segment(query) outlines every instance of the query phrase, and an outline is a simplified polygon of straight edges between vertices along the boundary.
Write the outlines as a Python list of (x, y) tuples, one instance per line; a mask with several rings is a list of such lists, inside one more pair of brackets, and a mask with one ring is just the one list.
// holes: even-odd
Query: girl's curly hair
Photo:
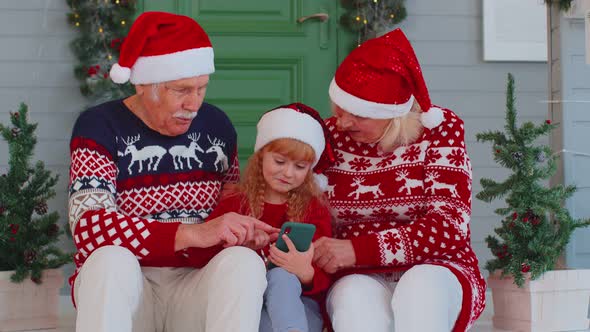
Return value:
[[(249, 206), (251, 216), (259, 219), (262, 215), (264, 204), (264, 196), (267, 185), (262, 172), (262, 158), (265, 152), (274, 152), (279, 153), (293, 160), (300, 160), (310, 162), (314, 162), (315, 154), (313, 148), (309, 145), (298, 140), (287, 138), (280, 138), (272, 141), (253, 154), (249, 159), (240, 183), (240, 191), (244, 194), (244, 198), (248, 204), (242, 204)], [(325, 199), (313, 176), (313, 171), (310, 169), (303, 183), (298, 187), (288, 192), (287, 207), (288, 205), (287, 216), (290, 220), (297, 221), (302, 221), (305, 217), (305, 212), (314, 197), (324, 204)]]

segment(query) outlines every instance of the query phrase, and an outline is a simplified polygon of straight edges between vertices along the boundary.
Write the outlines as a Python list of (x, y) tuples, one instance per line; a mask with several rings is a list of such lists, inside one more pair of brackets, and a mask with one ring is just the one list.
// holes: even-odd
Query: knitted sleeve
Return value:
[(116, 180), (118, 171), (113, 159), (113, 153), (106, 147), (89, 138), (81, 136), (74, 136), (70, 144), (71, 152), (70, 178), (69, 189), (69, 224), (77, 251), (75, 258), (78, 267), (97, 248), (108, 245), (114, 245), (126, 247), (139, 259), (156, 259), (170, 256), (174, 254), (174, 242), (178, 223), (161, 223), (151, 219), (145, 219), (121, 214), (117, 211), (116, 198)]
[[(327, 207), (319, 202), (317, 200), (311, 204), (309, 209), (310, 213), (307, 222), (316, 225), (316, 231), (313, 238), (314, 241), (322, 237), (332, 237), (331, 215)], [(313, 284), (311, 288), (303, 292), (303, 295), (309, 296), (321, 293), (327, 290), (331, 285), (331, 278), (325, 271), (313, 264), (314, 272)]]
[(455, 260), (455, 257), (460, 258), (460, 251), (469, 250), (470, 232), (469, 225), (471, 210), (471, 165), (465, 149), (463, 122), (453, 112), (445, 111), (446, 120), (439, 126), (433, 129), (428, 136), (429, 143), (425, 152), (424, 174), (425, 208), (423, 213), (417, 214), (415, 220), (408, 224), (398, 224), (390, 229), (352, 239), (358, 265), (373, 266), (394, 266), (411, 265), (434, 259)]

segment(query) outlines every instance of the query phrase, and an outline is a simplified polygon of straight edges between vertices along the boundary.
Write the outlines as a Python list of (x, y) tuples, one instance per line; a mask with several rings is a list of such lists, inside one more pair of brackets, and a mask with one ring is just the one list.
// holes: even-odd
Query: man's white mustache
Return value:
[(197, 115), (198, 112), (181, 111), (177, 111), (173, 116), (173, 117), (178, 118), (190, 120), (194, 119)]

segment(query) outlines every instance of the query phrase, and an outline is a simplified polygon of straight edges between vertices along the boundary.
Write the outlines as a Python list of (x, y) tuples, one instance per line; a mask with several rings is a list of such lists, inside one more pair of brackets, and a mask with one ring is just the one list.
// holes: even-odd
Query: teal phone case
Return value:
[(282, 237), (282, 235), (286, 233), (293, 243), (298, 251), (307, 251), (311, 243), (316, 229), (315, 225), (295, 222), (285, 222), (282, 226), (279, 236), (276, 243), (277, 248), (285, 252), (289, 251), (287, 246)]
[[(308, 250), (310, 246), (316, 229), (315, 225), (295, 222), (285, 222), (282, 226), (276, 243), (276, 247), (282, 251), (288, 252), (289, 250), (285, 242), (282, 238), (283, 233), (287, 235), (293, 243), (298, 251), (302, 252)], [(269, 269), (275, 267), (274, 263), (269, 262), (268, 267)]]

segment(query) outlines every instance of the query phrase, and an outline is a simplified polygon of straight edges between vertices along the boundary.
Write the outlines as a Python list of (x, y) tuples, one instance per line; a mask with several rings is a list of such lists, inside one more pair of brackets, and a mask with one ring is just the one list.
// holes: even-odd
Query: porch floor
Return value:
[[(75, 332), (75, 312), (72, 306), (69, 296), (62, 296), (60, 299), (60, 310), (61, 314), (59, 327), (57, 329), (45, 330), (23, 331), (24, 332)], [(473, 332), (508, 332), (505, 330), (493, 329), (492, 322), (493, 311), (491, 299), (491, 295), (488, 291), (487, 297), (488, 301), (484, 312), (470, 331)], [(580, 332), (590, 332), (590, 329), (579, 331)]]

